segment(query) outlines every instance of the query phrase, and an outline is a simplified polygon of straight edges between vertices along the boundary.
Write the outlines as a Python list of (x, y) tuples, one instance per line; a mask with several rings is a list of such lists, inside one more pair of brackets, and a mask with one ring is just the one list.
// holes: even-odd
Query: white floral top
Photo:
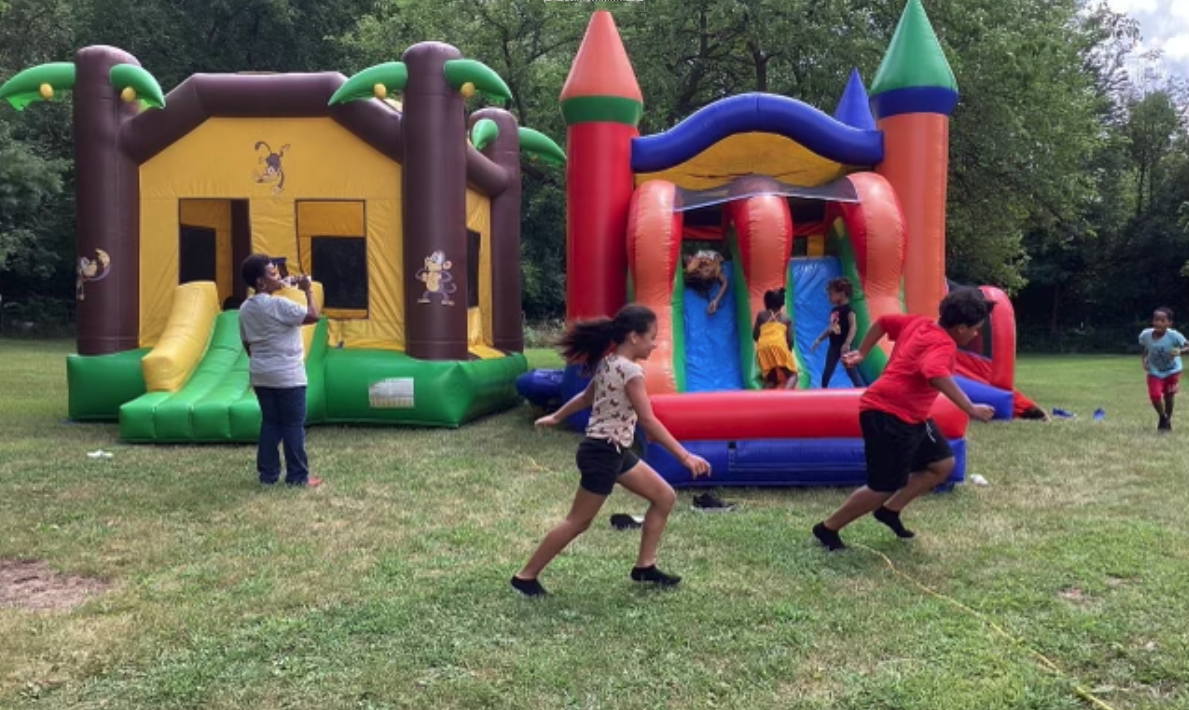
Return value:
[(610, 441), (624, 447), (629, 447), (633, 442), (637, 416), (626, 391), (626, 384), (633, 379), (644, 376), (643, 368), (639, 364), (612, 353), (600, 361), (593, 378), (594, 398), (586, 433), (587, 437)]

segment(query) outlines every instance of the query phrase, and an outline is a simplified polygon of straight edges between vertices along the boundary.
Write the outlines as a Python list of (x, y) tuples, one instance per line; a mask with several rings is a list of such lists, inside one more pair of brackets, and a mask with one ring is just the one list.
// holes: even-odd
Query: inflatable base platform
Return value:
[[(644, 433), (638, 432), (638, 447), (641, 455), (673, 488), (735, 486), (757, 487), (774, 486), (786, 487), (859, 486), (866, 482), (864, 443), (860, 437), (768, 438), (711, 439), (683, 436), (680, 427), (672, 433), (691, 452), (707, 459), (713, 469), (712, 477), (696, 479), (662, 447), (654, 442), (644, 443)], [(517, 380), (517, 391), (533, 405), (548, 410), (555, 409), (583, 388), (588, 381), (573, 368), (565, 370), (536, 370), (524, 373)], [(948, 437), (955, 454), (955, 469), (941, 490), (947, 490), (965, 480), (967, 444), (965, 437)], [(566, 421), (571, 428), (582, 431), (589, 415), (587, 410)], [(659, 415), (681, 399), (662, 398), (653, 399)], [(804, 392), (775, 395), (784, 400), (811, 399), (813, 395)], [(754, 397), (764, 397), (764, 393), (750, 393)], [(839, 399), (846, 395), (837, 394), (832, 398)]]
[[(702, 456), (711, 464), (714, 475), (697, 479), (661, 446), (654, 442), (647, 444), (644, 458), (673, 488), (736, 486), (757, 487), (852, 487), (864, 485), (866, 481), (865, 458), (863, 440), (858, 438), (839, 439), (807, 439), (719, 441), (702, 440), (681, 442), (691, 453)], [(950, 439), (955, 456), (955, 469), (942, 489), (948, 490), (965, 479), (966, 457), (966, 440)]]
[[(121, 439), (133, 443), (256, 443), (262, 416), (248, 378), (249, 359), (240, 342), (237, 310), (218, 315), (205, 353), (191, 375), (177, 391), (147, 392), (142, 362), (149, 351), (143, 349), (99, 356), (68, 355), (69, 417), (76, 421), (119, 421)], [(458, 427), (481, 416), (515, 406), (520, 402), (515, 387), (516, 378), (527, 370), (527, 359), (520, 353), (468, 361), (429, 361), (414, 359), (397, 350), (333, 349), (326, 345), (326, 319), (318, 323), (307, 360), (307, 424), (362, 424), (437, 427)]]

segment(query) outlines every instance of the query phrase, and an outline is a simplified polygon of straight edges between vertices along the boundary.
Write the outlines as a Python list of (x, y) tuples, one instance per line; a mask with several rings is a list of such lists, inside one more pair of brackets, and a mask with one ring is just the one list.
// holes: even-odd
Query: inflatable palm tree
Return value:
[[(74, 62), (55, 62), (32, 67), (19, 73), (0, 86), (0, 99), (8, 101), (15, 109), (20, 110), (38, 100), (52, 100), (58, 91), (69, 91), (75, 88), (78, 71)], [(165, 98), (157, 80), (147, 71), (138, 65), (130, 63), (117, 63), (109, 69), (108, 78), (111, 86), (124, 102), (130, 103), (139, 101), (143, 107), (164, 108)]]
[[(136, 293), (138, 261), (139, 178), (138, 163), (119, 147), (119, 137), (132, 119), (145, 108), (164, 109), (165, 98), (156, 79), (129, 53), (109, 46), (90, 46), (77, 51), (73, 62), (43, 64), (22, 71), (0, 86), (0, 97), (19, 110), (38, 100), (51, 100), (60, 93), (73, 92), (73, 122), (76, 196), (79, 296), (77, 317), (79, 352), (84, 355), (131, 350), (139, 347), (134, 319), (120, 319), (124, 311), (136, 312)], [(95, 261), (103, 264), (104, 287), (84, 291), (88, 270)]]
[[(513, 97), (507, 85), (495, 71), (478, 60), (458, 58), (442, 60), (440, 78), (444, 85), (458, 92), (461, 97), (468, 99), (476, 93), (480, 93), (494, 103), (501, 106)], [(333, 96), (330, 103), (335, 104), (374, 98), (385, 99), (392, 93), (406, 90), (409, 80), (409, 69), (404, 61), (384, 63), (372, 66), (351, 77)], [(559, 165), (565, 162), (565, 152), (547, 136), (527, 127), (520, 127), (517, 131), (522, 151), (531, 158)], [(472, 127), (471, 140), (476, 149), (482, 150), (499, 136), (500, 130), (492, 119), (482, 119)], [(437, 77), (433, 70), (425, 72), (425, 80), (430, 82)]]
[[(381, 98), (402, 91), (401, 125), (404, 174), (419, 178), (402, 180), (403, 250), (406, 269), (415, 269), (434, 253), (449, 261), (466, 252), (466, 202), (468, 151), (482, 151), (504, 175), (505, 192), (493, 196), (491, 206), (492, 232), (508, 243), (492, 244), (493, 289), (519, 295), (520, 154), (558, 164), (565, 163), (565, 154), (557, 144), (537, 131), (517, 126), (515, 116), (500, 108), (486, 108), (471, 115), (469, 132), (465, 101), (478, 92), (501, 106), (512, 94), (498, 74), (481, 62), (464, 58), (456, 47), (436, 42), (423, 42), (408, 48), (400, 60), (372, 66), (349, 78), (331, 97), (330, 105)], [(419, 306), (407, 310), (405, 324), (406, 352), (413, 357), (428, 359), (466, 359), (466, 318), (448, 317), (438, 310), (442, 306), (418, 302), (420, 284), (409, 273), (405, 279), (405, 302)], [(494, 325), (497, 333), (521, 334), (518, 310), (508, 309), (500, 317), (510, 321)], [(521, 336), (508, 335), (509, 341), (495, 343), (496, 348), (519, 349)], [(467, 303), (466, 282), (461, 279), (453, 303)]]

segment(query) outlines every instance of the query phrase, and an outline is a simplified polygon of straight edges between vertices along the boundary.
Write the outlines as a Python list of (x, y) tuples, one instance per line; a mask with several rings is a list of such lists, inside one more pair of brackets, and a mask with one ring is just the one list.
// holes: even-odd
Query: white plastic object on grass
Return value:
[(88, 452), (87, 455), (89, 458), (96, 459), (109, 459), (113, 457), (112, 453), (101, 449), (92, 452)]
[(975, 485), (980, 486), (989, 486), (990, 482), (985, 478), (978, 474), (972, 474), (970, 477), (971, 482)]

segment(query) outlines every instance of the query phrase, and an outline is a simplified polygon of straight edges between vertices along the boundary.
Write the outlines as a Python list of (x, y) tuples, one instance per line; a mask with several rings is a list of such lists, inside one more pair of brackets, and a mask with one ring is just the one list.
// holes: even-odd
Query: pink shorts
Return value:
[(1148, 388), (1150, 399), (1154, 402), (1162, 400), (1166, 395), (1174, 395), (1178, 392), (1180, 373), (1176, 373), (1164, 378), (1160, 378), (1149, 374), (1147, 380)]

